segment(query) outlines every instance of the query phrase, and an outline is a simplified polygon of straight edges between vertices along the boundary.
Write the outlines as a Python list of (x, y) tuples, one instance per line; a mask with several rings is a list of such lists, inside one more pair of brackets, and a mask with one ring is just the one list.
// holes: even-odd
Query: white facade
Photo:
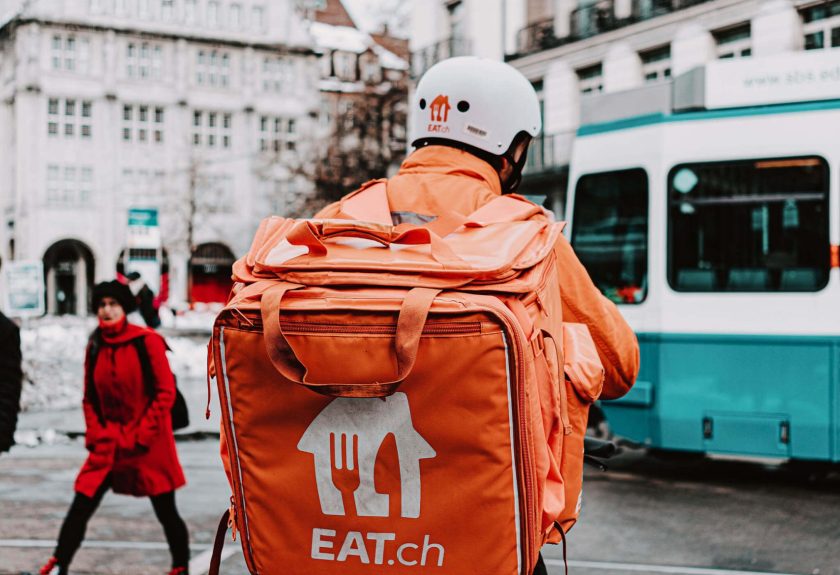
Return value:
[[(563, 196), (572, 137), (580, 123), (580, 99), (589, 93), (618, 92), (661, 81), (719, 58), (761, 57), (805, 49), (828, 49), (840, 45), (840, 16), (830, 2), (819, 0), (676, 0), (513, 0), (490, 2), (438, 0), (434, 2), (415, 0), (412, 46), (415, 78), (429, 63), (423, 47), (452, 37), (452, 6), (460, 6), (460, 18), (468, 22), (466, 38), (486, 33), (484, 40), (466, 44), (471, 54), (506, 59), (534, 83), (544, 104), (544, 135), (532, 145), (527, 174), (551, 196)], [(504, 32), (499, 32), (500, 3), (509, 17)], [(438, 61), (449, 54), (437, 51)], [(496, 50), (486, 50), (486, 43), (494, 44)]]
[[(804, 44), (803, 19), (798, 9), (816, 2), (798, 2), (791, 0), (712, 0), (608, 30), (553, 48), (526, 53), (510, 61), (534, 82), (542, 82), (545, 88), (545, 134), (571, 134), (579, 126), (579, 95), (590, 91), (617, 92), (660, 81), (721, 57), (740, 57), (763, 56), (801, 49)], [(600, 68), (600, 76), (594, 83), (581, 72)], [(623, 3), (616, 1), (614, 5), (617, 11)]]
[(524, 0), (412, 0), (412, 12), (410, 46), (413, 55), (414, 65), (413, 73), (418, 76), (431, 65), (442, 59), (453, 56), (473, 55), (487, 58), (500, 59), (514, 50), (516, 34), (525, 24), (526, 8)]
[[(177, 303), (188, 297), (190, 245), (220, 243), (237, 255), (245, 252), (260, 219), (270, 213), (281, 213), (312, 188), (296, 168), (304, 160), (318, 108), (318, 59), (293, 0), (0, 0), (0, 259), (43, 259), (57, 242), (72, 240), (73, 246), (92, 257), (80, 259), (73, 270), (77, 283), (75, 311), (82, 313), (86, 304), (85, 281), (113, 278), (118, 257), (126, 244), (127, 212), (130, 207), (155, 207), (160, 211), (163, 244), (170, 261), (171, 300)], [(48, 292), (56, 280), (47, 271)]]

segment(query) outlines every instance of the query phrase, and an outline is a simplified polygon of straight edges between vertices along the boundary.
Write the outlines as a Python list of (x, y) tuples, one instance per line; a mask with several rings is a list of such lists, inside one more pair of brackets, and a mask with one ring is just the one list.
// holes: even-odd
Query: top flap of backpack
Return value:
[[(372, 221), (349, 219), (320, 219), (300, 220), (271, 217), (261, 223), (248, 254), (233, 267), (238, 280), (249, 282), (261, 278), (276, 277), (309, 272), (351, 272), (400, 274), (460, 278), (465, 282), (507, 279), (543, 260), (552, 250), (564, 226), (551, 221), (540, 207), (517, 196), (502, 196), (465, 218), (461, 217), (453, 222), (454, 230), (442, 237), (438, 234), (434, 225), (420, 226), (405, 224), (394, 226), (384, 222), (382, 213)], [(348, 196), (357, 200), (350, 211), (365, 214), (359, 208), (361, 195)]]

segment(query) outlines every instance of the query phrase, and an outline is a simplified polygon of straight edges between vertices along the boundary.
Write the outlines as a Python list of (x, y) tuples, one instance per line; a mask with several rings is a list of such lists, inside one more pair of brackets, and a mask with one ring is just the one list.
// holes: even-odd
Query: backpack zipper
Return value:
[[(518, 397), (516, 409), (523, 411), (522, 417), (517, 411), (519, 426), (518, 432), (520, 452), (523, 464), (522, 472), (525, 485), (525, 494), (523, 498), (524, 511), (522, 528), (524, 535), (528, 533), (528, 521), (533, 525), (538, 525), (538, 519), (534, 510), (535, 506), (533, 502), (534, 487), (531, 469), (533, 465), (530, 450), (526, 447), (530, 446), (528, 426), (524, 414), (527, 398), (524, 385), (522, 385), (526, 378), (525, 369), (523, 361), (525, 346), (516, 324), (508, 319), (507, 312), (497, 312), (496, 315), (500, 316), (508, 326), (508, 331), (512, 333), (518, 358), (517, 389)], [(524, 537), (525, 545), (523, 549), (522, 575), (531, 575), (527, 569), (531, 554), (531, 547), (538, 547), (538, 542)], [(535, 538), (537, 537), (535, 528)]]
[[(298, 334), (357, 334), (390, 335), (396, 334), (397, 324), (358, 324), (352, 325), (332, 323), (281, 321), (280, 325), (283, 332)], [(422, 335), (455, 335), (478, 334), (482, 333), (482, 322), (442, 322), (440, 323), (428, 323), (423, 327)]]

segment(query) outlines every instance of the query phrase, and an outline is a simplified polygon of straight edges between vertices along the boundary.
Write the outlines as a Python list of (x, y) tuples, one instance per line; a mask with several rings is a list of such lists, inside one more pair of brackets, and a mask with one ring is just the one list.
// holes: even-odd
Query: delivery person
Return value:
[[(398, 173), (388, 181), (387, 192), (393, 224), (424, 224), (450, 212), (466, 216), (501, 194), (512, 193), (518, 189), (530, 142), (541, 132), (541, 116), (538, 98), (531, 84), (513, 67), (500, 62), (472, 57), (460, 57), (446, 60), (430, 68), (418, 84), (412, 103), (410, 137), (415, 150), (403, 163)], [(634, 383), (639, 367), (639, 352), (636, 337), (613, 304), (599, 292), (565, 238), (561, 238), (556, 253), (560, 270), (564, 321), (586, 324), (597, 347), (606, 375), (602, 398), (607, 399), (623, 396)], [(339, 215), (339, 204), (332, 204), (315, 216), (330, 219)], [(547, 573), (541, 557), (534, 575)]]

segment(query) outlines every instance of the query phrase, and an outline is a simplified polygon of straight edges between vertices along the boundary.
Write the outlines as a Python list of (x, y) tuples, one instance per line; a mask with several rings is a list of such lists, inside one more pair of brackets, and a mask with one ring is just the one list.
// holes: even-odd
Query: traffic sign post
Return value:
[(160, 293), (161, 285), (161, 275), (162, 245), (157, 208), (129, 208), (128, 213), (128, 222), (126, 243), (127, 247), (127, 256), (125, 262), (125, 271), (126, 275), (136, 271), (140, 274), (147, 286), (156, 294)]
[(39, 260), (20, 260), (8, 262), (3, 266), (3, 271), (5, 283), (4, 298), (4, 313), (10, 317), (27, 318), (43, 316), (45, 312), (45, 291), (43, 262)]

